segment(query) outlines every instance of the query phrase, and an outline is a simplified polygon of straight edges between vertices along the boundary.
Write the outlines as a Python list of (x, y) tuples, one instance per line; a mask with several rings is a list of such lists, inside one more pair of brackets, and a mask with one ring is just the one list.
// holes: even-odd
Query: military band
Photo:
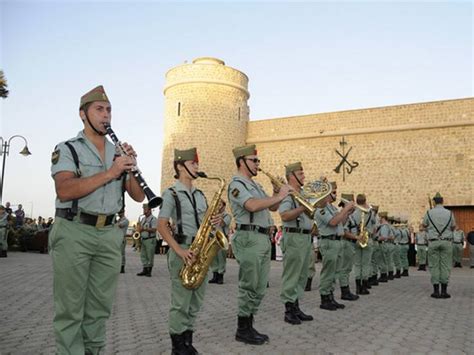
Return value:
[(142, 207), (143, 209), (143, 216), (138, 222), (137, 226), (137, 230), (140, 234), (141, 242), (141, 260), (143, 267), (142, 271), (136, 274), (138, 276), (144, 276), (151, 277), (154, 264), (154, 258), (157, 241), (156, 237), (157, 223), (157, 218), (152, 214), (152, 210), (146, 202)]

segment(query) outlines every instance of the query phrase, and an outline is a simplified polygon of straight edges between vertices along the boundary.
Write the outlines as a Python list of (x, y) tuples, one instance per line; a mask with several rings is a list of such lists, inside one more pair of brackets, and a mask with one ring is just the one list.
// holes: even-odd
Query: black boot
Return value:
[(183, 333), (184, 339), (184, 344), (188, 351), (187, 355), (188, 354), (193, 355), (197, 355), (198, 353), (198, 352), (194, 346), (192, 345), (193, 339), (193, 332), (192, 330), (188, 330)]
[(0, 250), (0, 258), (7, 257), (6, 251), (2, 250)]
[(337, 302), (334, 297), (333, 293), (331, 291), (330, 297), (331, 303), (336, 306), (337, 309), (344, 309), (345, 307), (345, 305)]
[(238, 326), (235, 338), (238, 341), (248, 344), (258, 345), (262, 345), (265, 341), (263, 337), (259, 336), (254, 332), (252, 330), (251, 321), (251, 317), (238, 317)]
[(417, 270), (418, 271), (423, 271), (423, 265), (421, 264), (419, 264), (419, 266)]
[(143, 267), (143, 270), (139, 273), (137, 273), (137, 276), (147, 276), (148, 271), (148, 267)]
[(409, 276), (408, 271), (408, 269), (404, 269), (402, 274), (401, 275), (401, 276), (408, 277)]
[(381, 273), (381, 277), (377, 280), (379, 281), (377, 282), (384, 283), (388, 282), (387, 274), (385, 273)]
[(301, 321), (311, 321), (314, 319), (313, 316), (305, 314), (300, 308), (299, 305), (299, 300), (296, 300), (295, 304), (296, 310), (296, 314)]
[(423, 268), (421, 269), (424, 271), (428, 271), (426, 269), (426, 265), (422, 265)]
[(331, 302), (331, 295), (321, 295), (321, 301), (320, 308), (326, 310), (334, 311), (338, 308)]
[(362, 280), (362, 286), (364, 289), (364, 282), (366, 282), (365, 284), (365, 288), (367, 289), (371, 289), (371, 286), (368, 280), (369, 279), (364, 279), (366, 280)]
[(122, 264), (120, 272), (121, 274), (125, 273), (125, 266), (123, 265)]
[(341, 287), (341, 300), (354, 301), (360, 298), (359, 297), (359, 296), (352, 294), (350, 290), (349, 286), (344, 286), (346, 287)]
[(217, 283), (218, 278), (218, 274), (217, 272), (213, 272), (213, 276), (209, 281), (208, 283), (212, 284)]
[(440, 298), (442, 298), (446, 299), (451, 297), (450, 294), (447, 293), (447, 284), (441, 284), (441, 293)]
[(170, 334), (172, 343), (172, 355), (186, 355), (190, 354), (190, 353), (187, 348), (184, 341), (184, 333), (182, 334)]
[(401, 272), (398, 268), (394, 277), (397, 278), (401, 278)]
[(295, 325), (297, 324), (301, 324), (301, 320), (298, 317), (296, 313), (296, 307), (294, 303), (290, 302), (286, 302), (285, 305), (285, 312), (284, 321), (291, 324)]
[(307, 281), (304, 291), (311, 291), (312, 282), (312, 278), (308, 278)]
[(372, 277), (372, 281), (371, 286), (377, 286), (379, 285), (377, 277), (377, 275), (373, 275)]
[(439, 284), (433, 284), (433, 290), (434, 290), (432, 294), (431, 295), (432, 298), (441, 298), (441, 296), (439, 292)]
[(148, 267), (147, 270), (147, 272), (145, 276), (150, 277), (152, 276), (151, 271), (152, 273), (152, 268), (154, 267)]
[(224, 282), (224, 274), (218, 273), (217, 276), (217, 284), (222, 285)]
[(394, 273), (393, 271), (389, 271), (388, 276), (388, 280), (394, 280)]
[(250, 316), (250, 323), (251, 331), (255, 333), (257, 335), (263, 338), (266, 343), (267, 341), (268, 343), (269, 339), (268, 335), (264, 334), (261, 333), (256, 330), (253, 326), (254, 322), (254, 317), (252, 313)]
[(359, 293), (362, 295), (367, 295), (371, 293), (368, 290), (369, 286), (368, 284), (368, 280), (362, 280), (361, 292)]
[(357, 295), (361, 294), (362, 286), (362, 281), (357, 279), (355, 280), (356, 282), (356, 293)]

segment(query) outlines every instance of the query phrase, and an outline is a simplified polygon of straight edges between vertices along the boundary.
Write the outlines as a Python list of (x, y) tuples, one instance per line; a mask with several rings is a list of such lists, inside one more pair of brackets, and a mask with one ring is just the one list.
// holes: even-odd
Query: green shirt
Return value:
[[(428, 238), (429, 240), (440, 239), (452, 239), (453, 235), (453, 230), (455, 226), (455, 219), (451, 211), (448, 210), (441, 205), (437, 205), (428, 211), (425, 215), (423, 219), (423, 223), (427, 228)], [(442, 232), (444, 228), (444, 231), (440, 237), (438, 232)]]
[(457, 230), (453, 232), (453, 242), (460, 243), (460, 242), (464, 242), (464, 232), (461, 230)]
[[(371, 209), (370, 211), (369, 209), (369, 213), (365, 213), (364, 224), (364, 228), (371, 234), (373, 234), (376, 224), (376, 219)], [(362, 211), (357, 208), (356, 208), (352, 214), (354, 220), (358, 227), (358, 230), (360, 230)]]
[[(199, 227), (196, 223), (193, 196), (196, 203), (196, 210), (199, 224), (201, 223), (207, 209), (207, 202), (203, 193), (193, 186), (191, 191), (183, 184), (179, 181), (176, 181), (172, 188), (176, 191), (181, 207), (181, 214), (183, 233), (186, 237), (186, 240), (184, 244), (191, 244), (193, 238), (196, 234)], [(158, 218), (172, 219), (176, 225), (176, 233), (178, 233), (176, 204), (174, 198), (170, 189), (168, 188), (162, 194), (163, 201)]]
[[(289, 221), (283, 221), (283, 227), (290, 227), (311, 230), (313, 221), (307, 214), (303, 212), (296, 219)], [(280, 204), (278, 210), (280, 214), (284, 213), (284, 212), (292, 210), (300, 206), (300, 205), (291, 195), (287, 195)]]
[[(68, 140), (72, 144), (76, 151), (79, 159), (79, 165), (81, 173), (81, 177), (89, 177), (108, 170), (112, 166), (115, 153), (115, 146), (107, 140), (105, 146), (105, 162), (103, 162), (97, 149), (89, 140), (81, 130), (76, 137)], [(78, 206), (80, 210), (90, 213), (97, 214), (116, 214), (122, 207), (122, 179), (114, 179), (105, 184), (94, 191), (78, 200)], [(67, 171), (76, 173), (76, 166), (70, 150), (64, 142), (58, 144), (56, 149), (59, 153), (59, 158), (56, 163), (51, 165), (51, 175), (54, 177), (58, 172)], [(56, 196), (56, 208), (72, 208), (72, 201), (61, 202)]]
[(409, 243), (409, 232), (407, 228), (401, 228), (400, 231), (401, 234), (400, 239), (400, 243), (405, 244)]
[(117, 221), (117, 223), (119, 228), (121, 229), (124, 236), (127, 234), (127, 230), (129, 226), (129, 221), (125, 216), (121, 218)]
[(229, 213), (225, 212), (223, 214), (223, 219), (224, 225), (225, 226), (221, 227), (223, 232), (227, 237), (229, 236), (230, 226), (232, 219), (231, 215)]
[(145, 239), (156, 236), (157, 218), (151, 214), (148, 217), (144, 216), (139, 222), (143, 229), (147, 229), (151, 228), (154, 229), (154, 232), (142, 231), (139, 235), (144, 239)]
[(344, 230), (354, 235), (355, 236), (357, 236), (358, 232), (357, 224), (356, 224), (352, 215), (353, 214), (351, 214), (344, 225)]
[(228, 187), (228, 196), (233, 214), (236, 224), (248, 224), (257, 225), (266, 228), (274, 224), (268, 208), (253, 213), (253, 221), (251, 221), (251, 212), (245, 209), (244, 205), (249, 199), (253, 198), (258, 199), (267, 198), (268, 196), (261, 185), (252, 180), (239, 175), (234, 175), (231, 180)]
[(344, 228), (342, 222), (335, 226), (331, 226), (329, 223), (339, 212), (337, 208), (329, 203), (323, 208), (318, 208), (314, 216), (315, 221), (318, 227), (320, 236), (327, 236), (331, 235), (344, 236)]
[(379, 229), (378, 230), (378, 240), (382, 241), (386, 241), (390, 238), (391, 234), (391, 230), (389, 225), (386, 223), (382, 223), (384, 224), (381, 224)]
[(425, 231), (421, 231), (416, 234), (416, 244), (419, 245), (427, 245), (428, 241), (427, 237), (427, 233)]
[(8, 215), (9, 214), (5, 213), (4, 214), (0, 216), (0, 227), (7, 227), (8, 225)]

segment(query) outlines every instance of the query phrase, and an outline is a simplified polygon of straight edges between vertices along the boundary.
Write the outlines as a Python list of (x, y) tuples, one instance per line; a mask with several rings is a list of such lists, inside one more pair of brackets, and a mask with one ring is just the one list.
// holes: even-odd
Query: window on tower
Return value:
[(177, 116), (179, 117), (181, 113), (181, 102), (178, 102), (177, 112)]

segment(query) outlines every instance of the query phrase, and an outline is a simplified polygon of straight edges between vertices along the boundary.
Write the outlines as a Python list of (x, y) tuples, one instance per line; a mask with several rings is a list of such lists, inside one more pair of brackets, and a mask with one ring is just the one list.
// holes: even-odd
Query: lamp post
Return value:
[(1, 175), (0, 186), (0, 205), (2, 202), (3, 187), (4, 179), (5, 168), (6, 158), (9, 153), (10, 143), (14, 138), (18, 137), (23, 139), (25, 143), (25, 144), (24, 148), (18, 153), (24, 156), (32, 155), (27, 146), (27, 142), (26, 138), (20, 135), (14, 135), (7, 140), (2, 137), (0, 137), (1, 144), (2, 148), (0, 152), (0, 155), (3, 155), (2, 171)]

